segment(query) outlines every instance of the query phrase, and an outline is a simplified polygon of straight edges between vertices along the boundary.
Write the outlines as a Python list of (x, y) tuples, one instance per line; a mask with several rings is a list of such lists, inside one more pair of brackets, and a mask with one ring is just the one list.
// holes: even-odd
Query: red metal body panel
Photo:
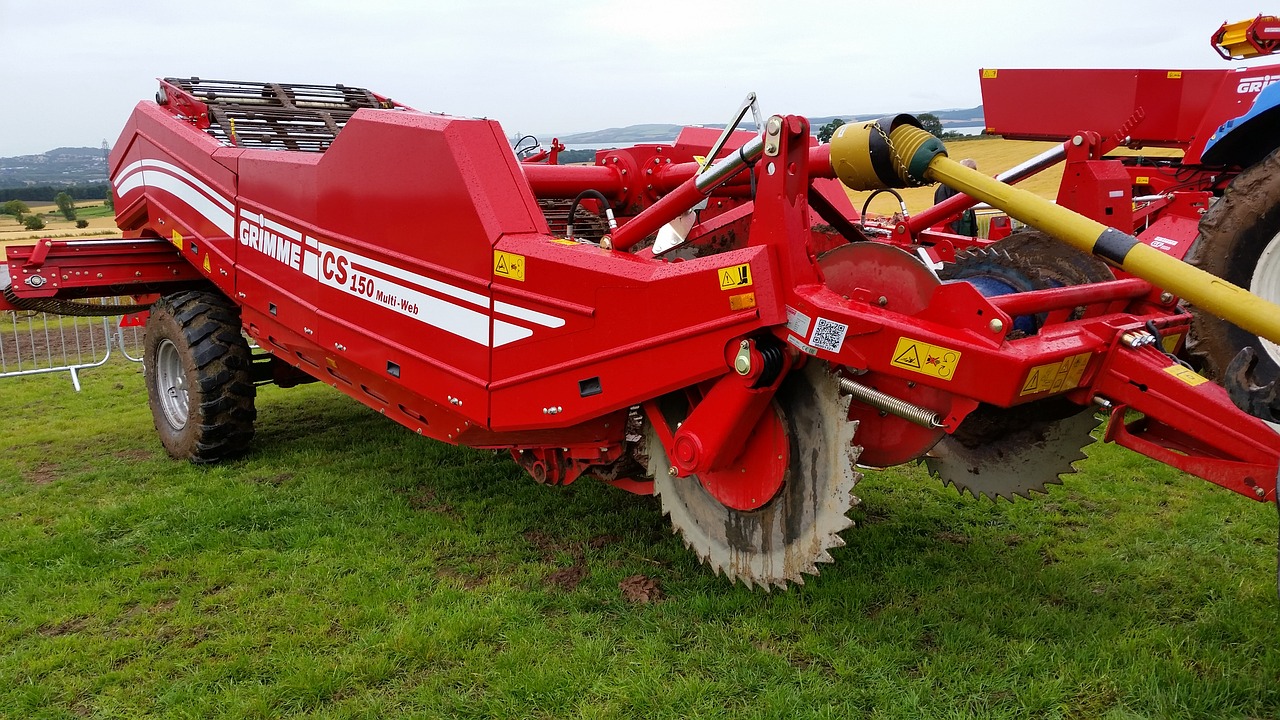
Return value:
[(1280, 64), (1228, 70), (984, 69), (980, 72), (985, 120), (988, 132), (1016, 139), (1062, 141), (1085, 129), (1131, 137), (1133, 145), (1186, 148), (1185, 164), (1196, 164), (1210, 135), (1224, 122), (1246, 112), (1261, 89), (1280, 78)]

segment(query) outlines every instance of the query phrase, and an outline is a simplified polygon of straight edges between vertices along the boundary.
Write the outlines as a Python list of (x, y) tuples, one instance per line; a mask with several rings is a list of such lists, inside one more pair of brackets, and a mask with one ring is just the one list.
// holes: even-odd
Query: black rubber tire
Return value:
[[(154, 422), (162, 444), (170, 456), (196, 463), (213, 463), (246, 452), (254, 433), (256, 389), (250, 377), (251, 359), (249, 346), (241, 332), (239, 309), (226, 298), (213, 292), (188, 291), (164, 296), (152, 306), (146, 328), (144, 347), (144, 376)], [(157, 370), (157, 358), (166, 339), (173, 346), (187, 396), (185, 421), (179, 426), (170, 419), (163, 405), (162, 395), (174, 391), (172, 387), (160, 387), (164, 373)]]
[[(1246, 289), (1250, 288), (1255, 267), (1263, 251), (1280, 231), (1280, 151), (1276, 151), (1257, 164), (1239, 174), (1201, 220), (1197, 238), (1185, 257), (1188, 263)], [(1224, 382), (1227, 366), (1241, 349), (1252, 346), (1257, 350), (1256, 382), (1265, 384), (1280, 376), (1280, 367), (1264, 349), (1257, 335), (1192, 306), (1193, 319), (1187, 346), (1189, 358), (1203, 374), (1220, 383)]]

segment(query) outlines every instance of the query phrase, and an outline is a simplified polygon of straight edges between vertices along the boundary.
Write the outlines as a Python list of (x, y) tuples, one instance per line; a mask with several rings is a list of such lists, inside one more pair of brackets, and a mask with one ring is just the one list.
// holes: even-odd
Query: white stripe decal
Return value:
[[(491, 302), (487, 296), (370, 258), (325, 244), (292, 228), (241, 207), (239, 215), (279, 234), (304, 244), (320, 254), (302, 253), (303, 272), (322, 284), (482, 345), (498, 347), (530, 337), (534, 334), (531, 329), (489, 316), (490, 307), (498, 313), (549, 328), (564, 327), (565, 319), (504, 302)], [(141, 186), (166, 191), (184, 202), (229, 237), (234, 237), (235, 220), (233, 203), (196, 177), (178, 166), (159, 160), (143, 159), (124, 167), (113, 182), (120, 197)], [(326, 277), (320, 258), (327, 251), (348, 260), (347, 283), (338, 283), (336, 274)], [(425, 293), (401, 283), (360, 273), (356, 266), (360, 266), (468, 303), (483, 311), (468, 308)], [(357, 278), (365, 279), (364, 289), (358, 287)], [(492, 320), (492, 341), (490, 345), (490, 324)]]
[(565, 326), (565, 319), (549, 315), (526, 308), (498, 301), (494, 301), (494, 308), (497, 312), (534, 323), (549, 328), (558, 328)]
[(280, 234), (290, 238), (298, 242), (302, 242), (302, 233), (298, 231), (271, 220), (263, 216), (262, 221), (262, 225)]
[(225, 210), (198, 191), (183, 179), (158, 170), (150, 170), (140, 169), (120, 182), (116, 188), (118, 195), (123, 196), (136, 187), (146, 187), (164, 190), (180, 199), (229, 237), (233, 236), (234, 228), (234, 219), (231, 213)]
[(529, 337), (533, 334), (533, 330), (494, 319), (494, 338), (493, 347), (497, 347)]
[[(487, 313), (458, 305), (397, 282), (361, 273), (355, 266), (374, 268), (394, 277), (409, 276), (427, 287), (444, 284), (396, 268), (395, 274), (382, 269), (393, 267), (321, 242), (319, 269), (315, 277), (321, 284), (482, 345), (489, 346), (490, 319)], [(446, 285), (456, 292), (469, 292)]]
[(233, 203), (198, 178), (180, 167), (164, 161), (151, 159), (143, 159), (126, 166), (117, 176), (117, 183), (122, 182), (126, 176), (135, 170), (145, 168), (152, 168), (169, 172), (188, 181), (192, 186), (208, 195), (230, 212), (234, 210)]
[[(488, 310), (490, 304), (488, 296), (461, 288), (391, 265), (347, 251), (341, 251), (359, 265), (458, 299)], [(321, 252), (327, 249), (335, 251), (339, 250), (321, 243)]]
[(242, 207), (239, 211), (240, 217), (273, 231), (277, 234), (282, 235), (300, 243), (302, 242), (303, 236), (301, 232), (297, 230), (277, 222), (268, 218), (263, 214), (254, 212)]

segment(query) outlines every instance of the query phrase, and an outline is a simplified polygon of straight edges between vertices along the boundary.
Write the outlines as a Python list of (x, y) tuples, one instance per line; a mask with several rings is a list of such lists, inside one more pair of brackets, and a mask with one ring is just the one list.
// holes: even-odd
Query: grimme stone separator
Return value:
[[(1105, 412), (1107, 439), (1262, 502), (1275, 500), (1280, 443), (1268, 425), (1234, 407), (1225, 390), (1175, 359), (1190, 325), (1179, 296), (1274, 341), (1280, 341), (1280, 309), (1115, 230), (962, 167), (908, 115), (844, 126), (830, 144), (816, 144), (802, 116), (772, 115), (753, 132), (686, 128), (675, 142), (601, 151), (593, 166), (558, 166), (551, 151), (520, 162), (497, 122), (424, 113), (360, 88), (190, 79), (163, 79), (156, 101), (138, 104), (109, 161), (122, 241), (50, 241), (8, 249), (10, 306), (75, 313), (78, 298), (129, 293), (148, 305), (145, 376), (157, 431), (172, 456), (207, 463), (245, 451), (253, 434), (255, 385), (325, 381), (421, 435), (467, 446), (507, 450), (539, 483), (566, 484), (585, 474), (637, 493), (657, 493), (676, 530), (704, 562), (730, 578), (766, 588), (800, 582), (842, 542), (859, 469), (923, 460), (942, 480), (976, 496), (1024, 497), (1069, 473)], [(916, 254), (866, 236), (843, 189), (893, 188), (940, 180), (1066, 242), (1041, 251), (1073, 281), (1022, 292), (947, 277)], [(992, 251), (983, 257), (996, 268), (1006, 256)]]

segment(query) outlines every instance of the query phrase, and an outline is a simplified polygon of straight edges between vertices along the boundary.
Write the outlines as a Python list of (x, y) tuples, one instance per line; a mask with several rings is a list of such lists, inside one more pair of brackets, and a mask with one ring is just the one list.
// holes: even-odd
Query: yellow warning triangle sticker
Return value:
[(721, 287), (730, 287), (738, 285), (738, 280), (730, 271), (726, 269), (723, 274), (721, 280)]
[(507, 274), (508, 270), (505, 257), (499, 256), (497, 264), (495, 270), (498, 274)]
[(912, 344), (899, 355), (892, 362), (916, 368), (921, 368), (916, 346)]
[(1036, 390), (1038, 386), (1039, 367), (1032, 371), (1020, 392), (1023, 394), (1027, 394)]
[(206, 272), (211, 272), (211, 266), (210, 259), (208, 254), (205, 254), (203, 261), (203, 270)]

